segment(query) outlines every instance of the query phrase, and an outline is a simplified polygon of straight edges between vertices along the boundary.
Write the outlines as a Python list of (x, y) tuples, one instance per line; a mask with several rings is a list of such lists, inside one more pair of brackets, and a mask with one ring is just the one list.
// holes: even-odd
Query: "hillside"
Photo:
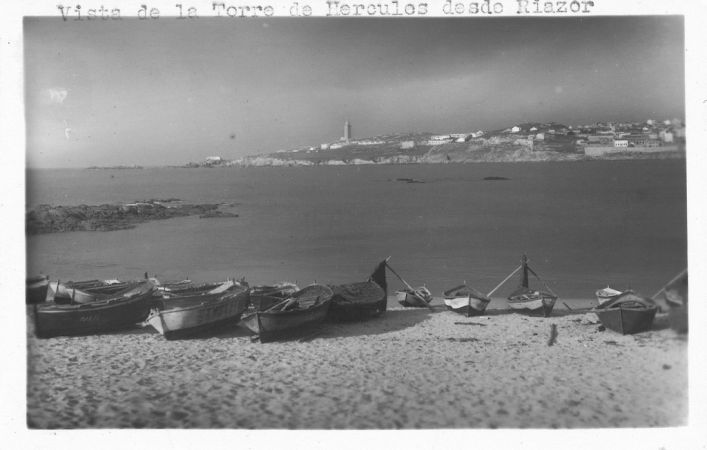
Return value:
[(340, 141), (307, 148), (248, 156), (237, 160), (202, 164), (190, 163), (190, 166), (294, 166), (384, 164), (508, 162), (539, 161), (572, 161), (588, 159), (613, 159), (678, 158), (684, 157), (684, 146), (677, 152), (675, 146), (669, 151), (654, 151), (649, 154), (629, 151), (596, 157), (585, 156), (586, 137), (595, 130), (573, 129), (558, 123), (532, 123), (528, 122), (502, 130), (482, 131), (459, 134), (435, 135), (431, 133), (411, 133), (386, 135), (348, 141)]

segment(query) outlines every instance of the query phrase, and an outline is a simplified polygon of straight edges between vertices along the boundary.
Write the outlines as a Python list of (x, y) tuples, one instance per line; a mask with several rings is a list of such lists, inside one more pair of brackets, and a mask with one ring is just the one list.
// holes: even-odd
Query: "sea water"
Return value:
[[(29, 236), (27, 243), (28, 274), (45, 273), (54, 279), (139, 278), (146, 271), (162, 279), (217, 280), (244, 276), (252, 284), (295, 281), (302, 286), (313, 282), (340, 283), (365, 280), (378, 261), (391, 255), (390, 265), (412, 286), (425, 285), (436, 295), (463, 282), (487, 293), (519, 265), (521, 255), (526, 253), (535, 272), (563, 299), (591, 299), (595, 290), (610, 285), (616, 289), (630, 288), (650, 296), (687, 264), (685, 160), (590, 161), (586, 162), (352, 166), (274, 168), (160, 168), (136, 170), (28, 170), (27, 207), (40, 204), (67, 205), (113, 203), (158, 198), (180, 198), (186, 202), (230, 204), (239, 217), (201, 219), (195, 216), (139, 224), (135, 229), (105, 232), (74, 232)], [(502, 298), (518, 285), (516, 276), (494, 294)], [(390, 291), (403, 285), (389, 273)], [(531, 279), (531, 285), (542, 287), (541, 281)], [(484, 180), (488, 177), (503, 177), (507, 180)]]

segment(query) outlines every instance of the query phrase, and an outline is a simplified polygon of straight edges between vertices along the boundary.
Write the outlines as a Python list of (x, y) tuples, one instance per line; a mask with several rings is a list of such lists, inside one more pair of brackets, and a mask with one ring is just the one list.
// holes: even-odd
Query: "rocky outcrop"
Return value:
[(40, 205), (26, 213), (26, 231), (28, 235), (47, 233), (75, 231), (108, 231), (133, 228), (140, 223), (155, 220), (194, 215), (201, 217), (238, 217), (237, 214), (218, 211), (219, 204), (184, 204), (176, 199), (159, 200), (155, 199), (124, 204), (83, 205), (75, 206), (62, 206)]

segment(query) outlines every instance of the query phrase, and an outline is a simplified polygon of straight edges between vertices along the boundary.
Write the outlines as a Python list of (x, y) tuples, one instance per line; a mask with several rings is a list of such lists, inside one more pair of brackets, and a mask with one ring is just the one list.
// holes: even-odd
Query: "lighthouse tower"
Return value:
[(344, 128), (344, 134), (343, 139), (345, 142), (349, 142), (351, 138), (351, 125), (349, 121), (345, 121)]

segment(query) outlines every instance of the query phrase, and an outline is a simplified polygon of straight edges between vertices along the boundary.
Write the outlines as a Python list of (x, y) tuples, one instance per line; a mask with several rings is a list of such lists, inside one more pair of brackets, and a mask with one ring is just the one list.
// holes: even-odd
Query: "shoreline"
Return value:
[(363, 164), (350, 163), (336, 164), (287, 164), (287, 160), (281, 160), (284, 164), (265, 164), (259, 165), (249, 164), (215, 165), (208, 166), (202, 165), (191, 166), (185, 165), (143, 165), (138, 168), (130, 167), (119, 168), (107, 167), (25, 167), (27, 171), (40, 170), (64, 170), (113, 171), (127, 172), (132, 171), (140, 171), (156, 169), (232, 169), (259, 168), (263, 167), (270, 168), (283, 167), (287, 168), (300, 167), (311, 168), (315, 167), (372, 166), (408, 166), (431, 165), (500, 164), (524, 164), (529, 163), (533, 164), (552, 163), (581, 163), (607, 161), (632, 161), (661, 160), (686, 160), (688, 151), (669, 151), (664, 153), (634, 153), (616, 154), (611, 157), (596, 157), (577, 154), (575, 158), (513, 160), (477, 160), (455, 161), (420, 161), (398, 162), (374, 162)]
[(31, 235), (80, 231), (114, 231), (135, 228), (138, 224), (152, 221), (196, 215), (200, 218), (232, 218), (240, 216), (232, 212), (222, 211), (221, 207), (234, 207), (233, 203), (228, 205), (207, 203), (199, 204), (187, 204), (176, 198), (143, 200), (127, 203), (119, 203), (95, 205), (80, 205), (74, 206), (41, 204), (31, 209), (27, 209), (25, 215), (26, 235)]

